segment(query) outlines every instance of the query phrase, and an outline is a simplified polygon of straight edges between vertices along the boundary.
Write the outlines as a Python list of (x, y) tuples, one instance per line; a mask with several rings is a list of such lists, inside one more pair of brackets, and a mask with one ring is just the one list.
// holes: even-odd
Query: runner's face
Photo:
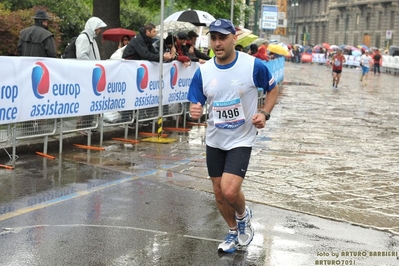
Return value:
[(225, 64), (229, 63), (235, 59), (235, 49), (234, 49), (237, 36), (232, 34), (227, 34), (227, 35), (215, 32), (211, 32), (210, 35), (210, 41), (211, 47), (214, 52), (217, 59), (217, 63), (221, 64)]

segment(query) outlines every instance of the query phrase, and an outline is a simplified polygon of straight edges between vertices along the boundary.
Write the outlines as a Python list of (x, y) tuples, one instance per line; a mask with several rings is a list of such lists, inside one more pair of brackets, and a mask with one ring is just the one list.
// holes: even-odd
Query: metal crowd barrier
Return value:
[[(13, 164), (18, 157), (16, 150), (18, 145), (22, 141), (28, 141), (43, 137), (43, 153), (47, 155), (48, 145), (48, 136), (55, 136), (59, 138), (59, 153), (62, 154), (64, 134), (87, 132), (87, 146), (92, 146), (91, 135), (91, 130), (98, 130), (100, 134), (100, 146), (102, 146), (104, 133), (105, 128), (110, 128), (121, 127), (125, 129), (124, 137), (128, 139), (128, 130), (135, 128), (135, 139), (137, 140), (139, 136), (139, 123), (152, 123), (152, 132), (154, 133), (158, 118), (159, 107), (153, 107), (144, 109), (115, 112), (119, 116), (113, 121), (107, 120), (107, 114), (94, 115), (79, 117), (72, 117), (55, 119), (51, 119), (28, 121), (12, 124), (0, 125), (0, 149), (4, 149)], [(176, 118), (176, 127), (178, 127), (182, 117), (184, 117), (186, 113), (184, 106), (188, 103), (176, 103), (178, 104), (167, 105), (162, 107), (163, 115), (163, 119)], [(184, 127), (187, 125), (184, 120)]]
[[(107, 113), (78, 117), (73, 117), (54, 119), (47, 119), (22, 122), (11, 124), (0, 125), (0, 149), (4, 149), (12, 162), (14, 164), (18, 157), (16, 150), (18, 142), (26, 140), (29, 141), (35, 138), (43, 137), (43, 153), (46, 154), (48, 146), (48, 136), (59, 137), (59, 153), (62, 153), (64, 134), (75, 133), (94, 130), (100, 130), (100, 147), (103, 143), (104, 128), (117, 126), (125, 128), (125, 138), (128, 138), (128, 130), (134, 127), (135, 131), (135, 139), (137, 140), (139, 136), (139, 123), (152, 123), (152, 133), (155, 133), (159, 111), (158, 107), (152, 107), (143, 109), (114, 112), (120, 114), (120, 118), (113, 121), (107, 120)], [(176, 118), (176, 128), (178, 128), (180, 123), (183, 122), (183, 127), (186, 127), (190, 103), (186, 102), (162, 106), (162, 118)], [(264, 104), (264, 98), (263, 91), (259, 89), (257, 102), (258, 108)], [(208, 105), (204, 109), (204, 115), (198, 120), (198, 124), (207, 122), (208, 114)], [(87, 145), (91, 147), (91, 134), (87, 133)], [(283, 78), (283, 73), (277, 80), (279, 85), (281, 85)], [(9, 149), (13, 148), (10, 154)], [(273, 74), (277, 75), (278, 77), (278, 73)]]
[(390, 73), (395, 74), (393, 75), (399, 74), (399, 56), (382, 55), (382, 60), (381, 71), (383, 72)]

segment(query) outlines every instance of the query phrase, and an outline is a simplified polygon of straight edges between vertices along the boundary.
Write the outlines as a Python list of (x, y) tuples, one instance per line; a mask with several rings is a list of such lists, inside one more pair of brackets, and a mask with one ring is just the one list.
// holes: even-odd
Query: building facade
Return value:
[(384, 0), (288, 0), (287, 20), (288, 35), (291, 43), (310, 44), (319, 44), (324, 42), (339, 45), (344, 44), (356, 46), (360, 44), (364, 44), (370, 47), (375, 47), (383, 49), (392, 44), (399, 45), (399, 0), (392, 0), (388, 1)]

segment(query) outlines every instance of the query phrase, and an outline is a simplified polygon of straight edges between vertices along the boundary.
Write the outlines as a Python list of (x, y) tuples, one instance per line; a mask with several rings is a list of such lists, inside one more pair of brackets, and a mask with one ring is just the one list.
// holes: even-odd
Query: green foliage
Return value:
[(49, 24), (49, 29), (54, 35), (56, 47), (60, 46), (61, 40), (61, 35), (59, 25), (59, 18), (53, 13), (49, 12), (43, 7), (35, 7), (31, 9), (19, 10), (13, 12), (9, 10), (4, 10), (4, 5), (0, 4), (0, 55), (17, 55), (17, 45), (19, 37), (19, 32), (23, 29), (31, 26), (34, 24), (34, 20), (32, 18), (38, 9), (46, 10), (46, 11), (51, 18), (53, 23)]
[(139, 0), (121, 0), (120, 7), (120, 13), (121, 27), (137, 31), (141, 27), (148, 22), (157, 23), (151, 20), (154, 17), (155, 13), (148, 8), (147, 9), (147, 5), (141, 5), (145, 8), (139, 7)]
[[(172, 11), (168, 13), (171, 13), (183, 10), (190, 9), (202, 10), (208, 12), (216, 18), (225, 18), (230, 19), (231, 15), (231, 0), (215, 0), (211, 3), (207, 0), (186, 0), (182, 1), (170, 0), (165, 0), (165, 9)], [(235, 25), (244, 24), (245, 21), (241, 21), (248, 17), (248, 16), (252, 11), (250, 7), (244, 4), (239, 0), (234, 0), (234, 21), (233, 21)], [(153, 12), (157, 12), (159, 14), (161, 4), (161, 0), (136, 0), (140, 5), (145, 7)]]
[(121, 4), (120, 13), (121, 27), (137, 31), (141, 27), (146, 23), (149, 22), (153, 22), (149, 19), (153, 16), (145, 9), (141, 8), (134, 7), (136, 8), (130, 8), (126, 6), (122, 5)]
[[(51, 18), (49, 25), (50, 30), (54, 33), (56, 40), (56, 46), (61, 54), (70, 38), (80, 33), (84, 28), (86, 20), (91, 17), (91, 7), (86, 5), (83, 1), (69, 0), (56, 1), (52, 0), (0, 0), (4, 5), (2, 11), (11, 10), (10, 17), (5, 20), (10, 21), (14, 21), (14, 24), (9, 25), (15, 33), (8, 33), (10, 38), (14, 40), (18, 39), (19, 33), (22, 29), (32, 25), (34, 21), (30, 18), (35, 14), (32, 10), (40, 9), (45, 9)], [(29, 13), (29, 17), (26, 18), (20, 14), (25, 12)], [(2, 49), (0, 47), (0, 53), (2, 54), (7, 53)], [(56, 32), (51, 29), (58, 28), (60, 29)], [(0, 30), (9, 28), (3, 28), (0, 23)], [(15, 47), (11, 47), (7, 50), (13, 50)], [(21, 19), (23, 21), (17, 21)]]

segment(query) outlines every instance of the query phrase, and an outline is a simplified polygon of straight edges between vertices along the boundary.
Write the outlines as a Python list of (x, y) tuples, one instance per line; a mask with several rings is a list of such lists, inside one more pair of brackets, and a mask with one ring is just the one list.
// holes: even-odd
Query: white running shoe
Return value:
[(242, 219), (241, 220), (236, 218), (237, 223), (238, 227), (238, 242), (240, 246), (246, 246), (250, 244), (253, 238), (254, 234), (254, 229), (251, 224), (252, 214), (252, 210), (248, 207), (246, 205), (246, 212), (247, 212), (246, 216)]
[(225, 241), (220, 244), (219, 243), (218, 250), (220, 252), (231, 253), (236, 251), (238, 245), (238, 241), (237, 238), (238, 234), (237, 231), (229, 230), (229, 232), (225, 239)]

